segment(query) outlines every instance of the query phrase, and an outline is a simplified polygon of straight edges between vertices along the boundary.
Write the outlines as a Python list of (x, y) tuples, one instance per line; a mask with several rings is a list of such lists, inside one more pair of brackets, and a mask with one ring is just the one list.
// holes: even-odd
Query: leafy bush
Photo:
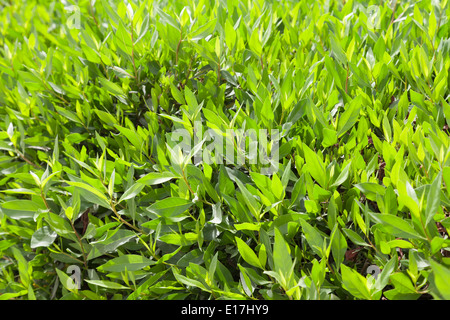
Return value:
[[(23, 0), (0, 3), (0, 117), (0, 254), (0, 299), (443, 299), (450, 299), (449, 208), (450, 183), (449, 22), (450, 9), (446, 1), (223, 1), (80, 1), (71, 5), (60, 1)], [(181, 131), (195, 142), (199, 131), (227, 137), (233, 151), (245, 161), (222, 161), (220, 151), (211, 149), (211, 136), (190, 144), (191, 153), (177, 147)], [(251, 130), (269, 141), (265, 152), (278, 155), (268, 163), (276, 171), (264, 175), (267, 164), (249, 151), (255, 141), (247, 137), (239, 144), (225, 132), (238, 129)], [(280, 134), (272, 140), (268, 133), (276, 130)], [(204, 161), (194, 161), (199, 153)]]

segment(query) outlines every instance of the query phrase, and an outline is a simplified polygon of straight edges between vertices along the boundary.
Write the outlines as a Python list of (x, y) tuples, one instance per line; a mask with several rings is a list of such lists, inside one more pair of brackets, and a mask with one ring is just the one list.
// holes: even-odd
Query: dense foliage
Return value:
[[(377, 1), (290, 0), (102, 1), (1, 0), (0, 13), (0, 299), (444, 299), (450, 299), (450, 217), (449, 69), (450, 65), (449, 6), (447, 1)], [(244, 151), (244, 164), (193, 162), (196, 152), (212, 153), (204, 139), (189, 154), (175, 151), (174, 130), (185, 129), (194, 139), (195, 125), (224, 134), (228, 129), (279, 130), (279, 150), (273, 142), (268, 148), (278, 153), (277, 173), (262, 174), (263, 164)], [(79, 269), (81, 289), (72, 280)]]

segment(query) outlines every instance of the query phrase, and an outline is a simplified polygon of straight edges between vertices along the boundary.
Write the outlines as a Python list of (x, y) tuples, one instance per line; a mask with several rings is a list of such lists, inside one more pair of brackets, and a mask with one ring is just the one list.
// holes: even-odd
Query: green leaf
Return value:
[(110, 18), (109, 21), (112, 22), (115, 27), (117, 27), (122, 20), (121, 19), (114, 9), (112, 9), (107, 0), (101, 0), (101, 5), (104, 9), (109, 17)]
[(243, 184), (239, 179), (235, 179), (237, 185), (238, 185), (239, 189), (242, 193), (245, 202), (253, 216), (259, 221), (260, 217), (259, 216), (260, 210), (260, 206), (257, 201), (254, 197)]
[(190, 33), (189, 36), (191, 40), (196, 41), (203, 39), (205, 39), (208, 35), (212, 34), (215, 28), (217, 21), (216, 17), (203, 25), (199, 27)]
[(370, 182), (367, 182), (363, 183), (355, 184), (355, 187), (359, 189), (369, 200), (376, 201), (376, 196), (379, 195), (383, 197), (385, 193), (385, 188), (381, 185), (374, 183)]
[(385, 211), (381, 213), (387, 213), (395, 215), (397, 215), (398, 209), (397, 197), (392, 186), (390, 186), (386, 189), (384, 197), (384, 209)]
[(27, 294), (28, 292), (28, 290), (23, 290), (18, 292), (12, 293), (4, 293), (1, 295), (0, 296), (0, 300), (12, 300), (14, 298), (22, 296)]
[(344, 89), (343, 84), (342, 86), (342, 81), (337, 71), (335, 63), (327, 54), (324, 58), (325, 65), (326, 69), (331, 75), (334, 81), (339, 88)]
[(361, 96), (358, 96), (358, 97), (351, 101), (350, 105), (346, 108), (344, 112), (340, 117), (338, 122), (337, 135), (339, 137), (340, 137), (351, 128), (354, 126), (358, 119), (360, 113), (361, 107)]
[(303, 220), (300, 220), (300, 224), (301, 224), (304, 235), (308, 243), (311, 248), (315, 253), (323, 258), (323, 254), (324, 242), (325, 241), (321, 234), (313, 227), (310, 224)]
[(221, 205), (220, 203), (217, 203), (212, 206), (212, 213), (213, 219), (212, 219), (208, 222), (214, 224), (219, 224), (222, 222), (223, 218), (222, 212)]
[(388, 245), (392, 248), (398, 248), (409, 249), (414, 248), (414, 246), (413, 244), (409, 242), (404, 240), (396, 239), (397, 240), (392, 240), (388, 242)]
[(386, 264), (383, 269), (378, 275), (377, 279), (376, 280), (375, 286), (377, 290), (381, 290), (385, 288), (386, 285), (388, 285), (390, 276), (395, 269), (396, 265), (396, 258), (395, 256), (389, 260)]
[(356, 271), (350, 268), (343, 264), (341, 264), (342, 283), (344, 288), (348, 291), (355, 297), (359, 299), (367, 300), (371, 300), (371, 295), (367, 286), (367, 280), (361, 275)]
[(53, 230), (59, 235), (65, 238), (75, 241), (77, 241), (76, 235), (75, 234), (68, 220), (65, 219), (53, 213), (49, 212), (48, 212), (44, 214), (44, 218), (49, 225), (52, 230)]
[(352, 230), (350, 229), (344, 228), (342, 229), (347, 236), (354, 244), (362, 246), (371, 246), (365, 242), (361, 236)]
[(97, 189), (88, 184), (81, 182), (68, 181), (67, 183), (72, 186), (79, 188), (80, 188), (81, 194), (84, 198), (90, 202), (100, 205), (108, 209), (111, 209), (110, 204), (106, 195), (101, 192)]
[(331, 49), (333, 53), (339, 62), (344, 65), (347, 64), (347, 57), (345, 53), (340, 44), (339, 39), (337, 39), (337, 37), (333, 35), (330, 35), (330, 39)]
[(258, 30), (253, 30), (249, 40), (249, 46), (252, 51), (258, 56), (261, 56), (262, 52), (262, 46), (259, 38), (259, 34)]
[(346, 251), (347, 251), (348, 245), (347, 247), (347, 242), (344, 236), (339, 230), (339, 229), (336, 224), (330, 238), (331, 245), (331, 249), (336, 266), (339, 268), (341, 264), (344, 260)]
[(156, 202), (150, 206), (145, 209), (162, 217), (175, 217), (180, 215), (184, 213), (193, 205), (192, 201), (181, 198), (175, 197), (171, 197)]
[(63, 286), (66, 289), (70, 291), (75, 290), (77, 291), (75, 282), (74, 281), (69, 275), (62, 271), (58, 269), (56, 269), (57, 274), (60, 282)]
[(390, 279), (396, 290), (400, 293), (404, 293), (408, 294), (412, 293), (416, 293), (416, 290), (411, 280), (406, 274), (401, 272), (400, 272), (395, 273), (390, 275)]
[(30, 267), (27, 261), (21, 252), (18, 248), (14, 246), (15, 247), (11, 247), (14, 258), (17, 261), (20, 280), (25, 288), (30, 284), (30, 278), (31, 272)]
[(450, 300), (450, 269), (441, 264), (440, 264), (433, 260), (429, 260), (433, 271), (433, 283), (434, 287), (431, 292), (434, 293), (441, 299)]
[(378, 61), (383, 61), (383, 56), (385, 52), (385, 44), (384, 40), (382, 36), (380, 36), (375, 44), (373, 52), (375, 55)]
[(305, 156), (305, 160), (307, 165), (307, 169), (308, 171), (315, 180), (319, 183), (321, 187), (326, 188), (326, 184), (328, 179), (327, 177), (326, 170), (324, 164), (317, 154), (310, 149), (306, 144), (303, 144), (303, 149)]
[(433, 219), (433, 218), (438, 211), (440, 206), (440, 199), (441, 189), (442, 174), (440, 171), (437, 176), (433, 182), (427, 196), (427, 203), (425, 211), (425, 216), (426, 220), (425, 225), (426, 227)]
[(177, 280), (178, 281), (188, 286), (195, 287), (199, 288), (205, 291), (210, 292), (210, 290), (205, 287), (201, 282), (187, 277), (182, 275), (177, 272), (174, 271), (173, 273), (175, 277)]
[(240, 280), (242, 287), (244, 291), (247, 296), (251, 297), (253, 296), (254, 288), (254, 287), (247, 273), (247, 269), (238, 264), (238, 266), (240, 270)]
[(37, 230), (36, 231), (33, 235), (31, 239), (31, 242), (30, 247), (34, 249), (34, 248), (41, 247), (47, 247), (51, 245), (53, 243), (57, 236), (57, 234), (51, 230), (48, 226), (43, 226), (43, 227)]
[(182, 105), (186, 104), (183, 94), (178, 89), (173, 83), (170, 83), (170, 87), (172, 95), (177, 102)]
[(132, 199), (130, 198), (135, 198), (142, 190), (145, 186), (145, 185), (138, 182), (136, 182), (130, 187), (126, 190), (120, 198), (118, 202), (119, 203), (125, 200)]
[(391, 289), (393, 290), (388, 290), (383, 292), (383, 295), (389, 300), (417, 300), (421, 295), (422, 294), (412, 293), (402, 293), (400, 292), (396, 289)]
[(95, 109), (95, 112), (102, 122), (110, 126), (114, 126), (114, 125), (118, 124), (118, 122), (116, 118), (109, 113), (101, 110)]
[(253, 250), (241, 239), (237, 237), (235, 237), (235, 238), (239, 252), (244, 260), (245, 261), (251, 265), (258, 268), (263, 269), (263, 268), (259, 260), (259, 259)]
[(344, 183), (347, 179), (349, 175), (349, 170), (351, 166), (351, 160), (341, 172), (334, 182), (330, 187), (336, 187)]
[(325, 148), (335, 145), (338, 141), (337, 138), (337, 132), (331, 129), (325, 128), (323, 130), (323, 135), (322, 146)]
[(229, 19), (228, 18), (225, 22), (225, 40), (228, 47), (231, 51), (234, 47), (236, 42), (237, 36), (237, 34), (232, 24), (231, 24)]
[(109, 230), (106, 235), (102, 237), (102, 239), (89, 243), (93, 247), (88, 254), (87, 259), (88, 260), (94, 259), (107, 253), (113, 252), (117, 250), (121, 246), (128, 242), (132, 239), (136, 237), (135, 233), (129, 230), (119, 229), (115, 230)]
[(261, 227), (261, 226), (257, 224), (249, 223), (246, 222), (244, 223), (235, 224), (234, 226), (236, 230), (244, 230), (259, 231)]
[(142, 269), (155, 263), (155, 262), (141, 255), (136, 255), (130, 254), (128, 255), (123, 255), (119, 257), (110, 260), (106, 263), (98, 267), (97, 266), (97, 270), (101, 272), (122, 272), (126, 270), (129, 271), (136, 271)]
[(190, 87), (185, 87), (184, 91), (184, 95), (185, 99), (190, 111), (193, 113), (195, 111), (196, 111), (199, 106), (195, 95), (194, 94), (189, 88)]
[(273, 249), (273, 258), (275, 269), (275, 271), (281, 274), (285, 277), (288, 275), (292, 267), (292, 259), (289, 250), (288, 245), (284, 239), (284, 238), (280, 231), (276, 228), (274, 229), (275, 239)]
[(191, 232), (186, 232), (188, 233), (180, 234), (175, 233), (169, 234), (165, 234), (158, 239), (166, 243), (181, 246), (188, 246), (193, 244), (197, 242), (198, 234)]
[(136, 131), (116, 125), (115, 128), (128, 139), (137, 150), (141, 151), (144, 145), (144, 142), (142, 138), (136, 132)]
[(122, 88), (115, 83), (112, 82), (104, 78), (98, 78), (98, 79), (103, 87), (105, 87), (108, 92), (114, 95), (124, 95), (124, 92)]
[(97, 286), (109, 289), (119, 290), (126, 289), (130, 290), (130, 288), (122, 285), (118, 283), (110, 281), (104, 280), (84, 280), (87, 282), (96, 286)]
[(267, 252), (264, 244), (261, 244), (258, 254), (258, 258), (261, 265), (264, 270), (266, 264), (267, 258)]
[(383, 214), (369, 213), (374, 221), (383, 225), (383, 230), (389, 233), (394, 236), (399, 237), (407, 238), (420, 239), (425, 240), (425, 238), (415, 231), (415, 230), (408, 221), (408, 219), (404, 219), (388, 214)]
[(155, 9), (160, 20), (162, 22), (165, 24), (168, 24), (175, 28), (175, 29), (180, 30), (180, 26), (178, 22), (168, 14), (165, 12), (160, 8), (156, 6), (155, 5)]
[(151, 172), (137, 180), (136, 183), (138, 183), (144, 185), (152, 185), (161, 184), (172, 179), (176, 177), (174, 174), (168, 171), (164, 171), (166, 172)]
[(9, 217), (17, 220), (31, 218), (40, 210), (46, 210), (45, 205), (41, 202), (34, 201), (28, 200), (10, 200), (12, 201), (3, 202), (1, 205), (2, 212)]

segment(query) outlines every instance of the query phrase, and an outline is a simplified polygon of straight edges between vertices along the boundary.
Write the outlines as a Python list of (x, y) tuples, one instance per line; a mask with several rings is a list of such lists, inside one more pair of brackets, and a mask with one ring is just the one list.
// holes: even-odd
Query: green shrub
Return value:
[[(266, 0), (176, 1), (80, 1), (66, 7), (59, 1), (23, 0), (0, 3), (0, 299), (450, 299), (449, 207), (450, 197), (449, 6), (446, 1), (272, 1)], [(256, 138), (239, 136), (239, 130), (256, 133)]]

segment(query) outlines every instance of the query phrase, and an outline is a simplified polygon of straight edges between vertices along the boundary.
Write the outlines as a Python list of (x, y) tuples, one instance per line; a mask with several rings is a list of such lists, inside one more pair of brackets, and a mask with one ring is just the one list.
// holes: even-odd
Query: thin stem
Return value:
[(157, 260), (159, 260), (160, 257), (153, 252), (153, 251), (142, 238), (138, 236), (139, 239), (147, 249), (152, 257), (156, 259)]
[(432, 240), (431, 239), (426, 229), (426, 227), (423, 221), (422, 216), (423, 215), (419, 214), (419, 220), (421, 224), (423, 230), (427, 238), (427, 240), (431, 243)]
[(125, 220), (118, 214), (114, 204), (112, 200), (110, 202), (111, 208), (114, 213), (116, 216), (120, 221), (136, 231), (143, 234), (145, 233), (140, 229), (131, 224)]
[(73, 222), (70, 219), (70, 223), (75, 234), (78, 240), (78, 242), (80, 246), (82, 252), (83, 258), (83, 262), (86, 269), (88, 269), (87, 264), (87, 259), (83, 244), (82, 245), (82, 241), (79, 235), (74, 226)]
[(186, 85), (189, 79), (189, 77), (192, 71), (192, 64), (194, 56), (195, 55), (191, 55), (191, 59), (190, 60), (188, 69), (185, 81), (184, 80), (184, 85)]
[(436, 30), (432, 40), (434, 42), (432, 43), (433, 49), (433, 59), (434, 59), (436, 51), (434, 43), (440, 27), (441, 23), (442, 15), (442, 11), (441, 11), (438, 22)]
[(349, 70), (349, 66), (347, 62), (347, 72), (346, 76), (345, 89), (346, 95), (348, 92), (348, 86)]
[[(83, 263), (86, 269), (88, 269), (87, 264), (87, 260), (83, 245), (80, 237), (74, 226), (73, 222), (70, 219), (70, 223), (73, 230), (78, 240), (82, 253), (83, 259)], [(44, 202), (46, 207), (49, 211), (51, 210), (46, 199), (42, 189), (41, 188), (41, 193), (40, 195)], [(80, 259), (79, 261), (81, 262)]]
[(42, 189), (41, 188), (41, 192), (40, 195), (42, 199), (43, 200), (45, 205), (48, 210), (50, 210), (50, 208), (47, 201)]
[(26, 158), (24, 154), (23, 154), (17, 149), (15, 150), (16, 152), (19, 156), (19, 157), (29, 164), (33, 166), (34, 168), (39, 169), (43, 169), (40, 166), (34, 163), (27, 158)]
[(397, 0), (394, 5), (392, 16), (391, 15), (391, 20), (389, 26), (392, 25), (394, 20), (397, 6), (398, 2)]
[(111, 79), (105, 65), (101, 59), (100, 61), (102, 66), (106, 77), (109, 79), (107, 80), (111, 80)]
[[(132, 59), (132, 63), (134, 71), (134, 75), (136, 86), (137, 87), (139, 86), (139, 82), (138, 75), (135, 62), (134, 51), (134, 34), (133, 19), (129, 19), (131, 20), (131, 30), (130, 30), (132, 46), (132, 50), (131, 55)], [(138, 125), (139, 115), (139, 104), (136, 104), (135, 119), (136, 125)]]
[(333, 269), (330, 264), (328, 259), (326, 259), (326, 263), (328, 267), (333, 274), (335, 273)]
[(221, 75), (220, 77), (221, 68), (220, 61), (219, 59), (218, 68), (217, 76), (218, 78), (218, 83), (220, 87)]
[(82, 264), (84, 264), (84, 262), (80, 260), (79, 259), (72, 256), (73, 255), (67, 254), (67, 253), (63, 251), (58, 247), (59, 251), (60, 250), (59, 254), (60, 253), (69, 257), (72, 259), (76, 260), (77, 261)]
[(180, 46), (182, 41), (183, 41), (182, 34), (182, 28), (180, 31), (180, 39), (177, 45), (176, 52), (176, 58), (175, 61), (177, 66), (178, 64), (178, 59)]
[(135, 80), (137, 86), (139, 82), (136, 66), (135, 64), (134, 51), (134, 34), (133, 21), (131, 18), (131, 32), (132, 50), (132, 62), (134, 70), (135, 76)]
[(69, 104), (70, 103), (61, 96), (57, 94), (51, 89), (48, 86), (45, 82), (45, 81), (41, 79), (42, 82), (46, 90), (48, 91), (53, 95), (65, 103)]
[(93, 8), (92, 1), (89, 1), (91, 14), (94, 21), (97, 27), (99, 27), (98, 22), (94, 14), (94, 10)]
[(182, 169), (182, 177), (188, 188), (193, 195), (196, 193), (192, 190), (192, 189), (188, 181), (187, 180), (184, 169)]

